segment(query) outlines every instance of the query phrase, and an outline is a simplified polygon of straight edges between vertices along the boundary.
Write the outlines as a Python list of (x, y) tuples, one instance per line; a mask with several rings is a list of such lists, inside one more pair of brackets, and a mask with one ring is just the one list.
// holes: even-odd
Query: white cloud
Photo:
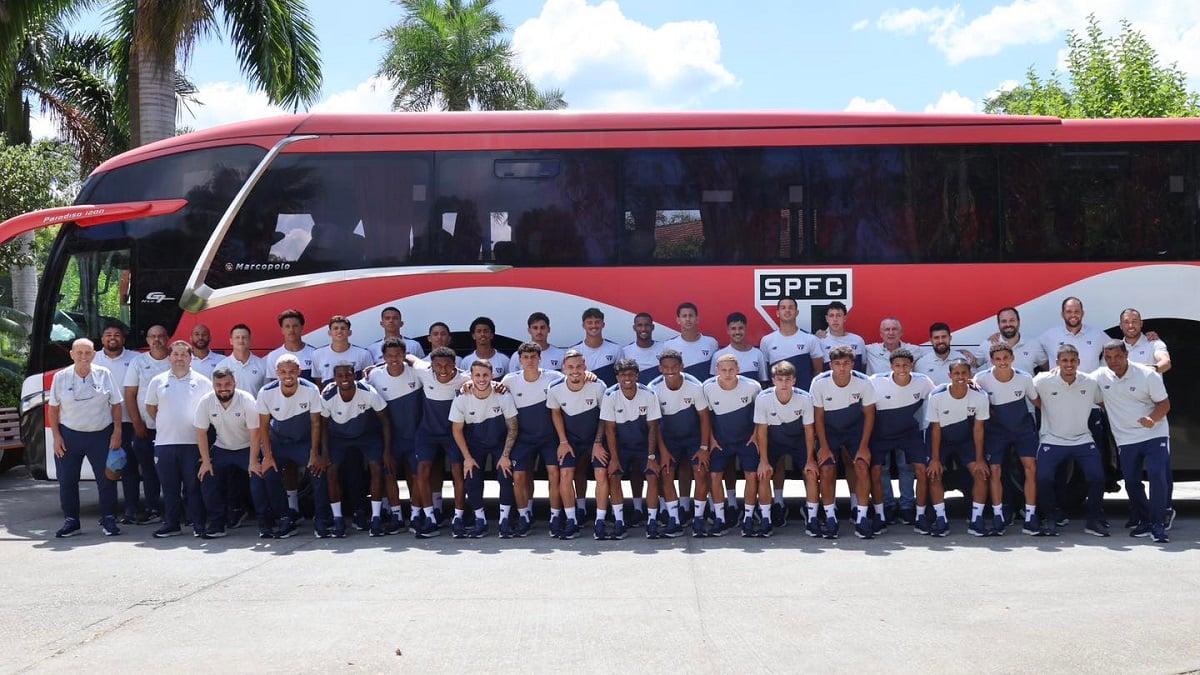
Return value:
[(190, 111), (181, 107), (179, 125), (197, 130), (229, 123), (285, 114), (288, 112), (270, 103), (265, 93), (249, 89), (244, 83), (214, 82), (199, 85), (196, 97), (200, 103), (189, 104)]
[(856, 32), (859, 31), (864, 30), (869, 27), (871, 23), (869, 19), (863, 19), (856, 22), (852, 25), (851, 29)]
[(950, 91), (943, 92), (936, 103), (925, 106), (924, 112), (929, 113), (958, 114), (974, 113), (978, 111), (978, 107), (975, 101), (959, 94), (955, 89)]
[(30, 122), (30, 127), (31, 135), (34, 140), (43, 139), (52, 139), (59, 136), (58, 130), (58, 126), (50, 117), (48, 113), (42, 113), (34, 112), (31, 117)]
[(332, 113), (373, 113), (390, 112), (394, 93), (391, 89), (391, 81), (381, 77), (373, 77), (358, 85), (353, 89), (335, 93), (311, 107), (311, 112)]
[(1014, 46), (1062, 42), (1066, 30), (1083, 31), (1087, 26), (1087, 15), (1094, 12), (1106, 34), (1115, 36), (1119, 31), (1119, 20), (1130, 19), (1134, 28), (1143, 32), (1162, 58), (1163, 63), (1176, 62), (1195, 79), (1200, 76), (1200, 51), (1194, 48), (1200, 41), (1200, 4), (1192, 0), (1061, 0), (1011, 0), (969, 20), (961, 6), (886, 10), (875, 23), (879, 30), (908, 35), (926, 32), (930, 44), (943, 53), (951, 64), (959, 64), (971, 59), (995, 54)]
[(894, 112), (898, 109), (884, 98), (879, 98), (869, 101), (862, 97), (854, 97), (847, 105), (844, 110), (848, 112)]
[(666, 23), (654, 28), (625, 17), (615, 0), (605, 0), (593, 6), (585, 0), (547, 0), (540, 15), (522, 23), (514, 32), (512, 42), (525, 72), (541, 87), (561, 87), (572, 110), (614, 109), (633, 110), (658, 109), (680, 109), (698, 107), (706, 95), (736, 85), (738, 80), (721, 64), (721, 44), (716, 25), (709, 21), (683, 21)]

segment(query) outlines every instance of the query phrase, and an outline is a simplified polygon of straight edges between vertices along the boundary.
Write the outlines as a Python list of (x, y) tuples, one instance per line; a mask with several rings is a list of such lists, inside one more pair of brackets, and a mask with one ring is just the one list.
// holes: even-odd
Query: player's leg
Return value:
[[(607, 529), (606, 520), (611, 491), (608, 470), (606, 464), (602, 464), (594, 458), (592, 462), (595, 487), (596, 516), (593, 535), (596, 540), (605, 540), (609, 538)], [(580, 484), (577, 479), (576, 488)]]
[[(695, 516), (694, 502), (695, 498), (693, 491), (694, 475), (699, 480), (706, 480), (705, 472), (696, 470), (697, 464), (681, 459), (676, 473), (681, 512), (681, 523), (685, 528)], [(695, 485), (695, 493), (700, 493), (700, 485)], [(705, 488), (703, 499), (707, 499), (707, 492)]]
[(1072, 453), (1077, 464), (1082, 470), (1088, 486), (1087, 501), (1087, 521), (1084, 532), (1098, 536), (1109, 537), (1109, 531), (1104, 519), (1103, 508), (1103, 498), (1105, 490), (1106, 475), (1101, 452), (1094, 444), (1074, 446)]
[(970, 523), (968, 527), (969, 533), (975, 536), (988, 536), (990, 531), (985, 523), (983, 516), (989, 488), (989, 479), (975, 473), (981, 468), (978, 461), (963, 461), (963, 465), (967, 466), (972, 478), (972, 487), (971, 491), (972, 505)]

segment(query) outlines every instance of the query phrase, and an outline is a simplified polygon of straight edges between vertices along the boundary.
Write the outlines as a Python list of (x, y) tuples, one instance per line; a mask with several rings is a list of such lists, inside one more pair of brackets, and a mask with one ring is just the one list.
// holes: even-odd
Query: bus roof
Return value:
[[(506, 112), (440, 112), (357, 114), (314, 114), (282, 115), (213, 127), (139, 147), (105, 161), (96, 171), (104, 171), (152, 157), (190, 149), (239, 142), (268, 146), (289, 135), (464, 134), (511, 134), (532, 133), (769, 130), (845, 131), (859, 129), (906, 131), (901, 142), (910, 142), (914, 130), (978, 128), (980, 142), (1014, 141), (1004, 130), (1042, 131), (1024, 142), (1037, 142), (1041, 137), (1062, 134), (1061, 141), (1200, 140), (1200, 119), (1063, 120), (1055, 117), (967, 114), (949, 115), (906, 113), (756, 112), (637, 112), (510, 111)], [(877, 135), (869, 143), (883, 143)]]

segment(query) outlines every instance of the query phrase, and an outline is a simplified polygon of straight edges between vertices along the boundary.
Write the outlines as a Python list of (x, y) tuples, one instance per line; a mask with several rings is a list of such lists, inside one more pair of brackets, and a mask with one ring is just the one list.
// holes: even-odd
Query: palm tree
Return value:
[(252, 84), (265, 92), (272, 103), (296, 109), (317, 100), (321, 84), (319, 49), (304, 0), (114, 0), (109, 11), (110, 33), (117, 45), (116, 65), (125, 76), (118, 80), (119, 93), (127, 98), (132, 143), (136, 146), (174, 136), (176, 128), (175, 66), (186, 64), (197, 41), (218, 32), (222, 24), (234, 47), (243, 73)]
[(406, 12), (400, 23), (388, 29), (380, 36), (389, 44), (378, 73), (391, 80), (397, 92), (392, 105), (394, 110), (412, 111), (436, 108), (449, 111), (524, 109), (555, 109), (567, 106), (560, 90), (539, 92), (515, 64), (516, 56), (508, 42), (500, 37), (509, 30), (489, 0), (395, 0)]

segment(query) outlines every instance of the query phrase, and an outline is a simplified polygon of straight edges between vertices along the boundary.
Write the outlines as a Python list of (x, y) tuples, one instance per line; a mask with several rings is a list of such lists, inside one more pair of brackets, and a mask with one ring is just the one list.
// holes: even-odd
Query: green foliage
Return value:
[[(78, 187), (78, 169), (70, 147), (59, 143), (44, 141), (28, 146), (11, 146), (0, 148), (0, 221), (31, 211), (69, 204)], [(6, 270), (14, 266), (25, 266), (36, 262), (34, 254), (45, 244), (34, 243), (33, 251), (16, 240), (0, 246), (0, 270)], [(44, 242), (49, 234), (35, 235), (35, 242)]]
[(0, 407), (15, 408), (19, 408), (20, 402), (20, 396), (22, 381), (20, 377), (9, 373), (7, 370), (0, 370)]
[(562, 90), (539, 91), (517, 65), (515, 54), (503, 36), (508, 30), (501, 17), (492, 7), (492, 0), (396, 0), (406, 13), (401, 21), (380, 34), (388, 46), (378, 72), (395, 83), (394, 110), (417, 111), (435, 108), (449, 111), (559, 109), (567, 106)]
[(1027, 72), (1025, 82), (1012, 90), (1000, 93), (985, 102), (984, 112), (996, 114), (1046, 115), (1064, 118), (1147, 118), (1200, 116), (1200, 95), (1187, 89), (1187, 77), (1174, 63), (1164, 66), (1159, 64), (1158, 55), (1142, 33), (1134, 30), (1127, 20), (1121, 21), (1121, 34), (1116, 37), (1105, 37), (1094, 14), (1088, 16), (1088, 27), (1083, 35), (1068, 31), (1067, 84), (1062, 83), (1058, 72), (1052, 72), (1046, 80), (1040, 79), (1032, 65)]

